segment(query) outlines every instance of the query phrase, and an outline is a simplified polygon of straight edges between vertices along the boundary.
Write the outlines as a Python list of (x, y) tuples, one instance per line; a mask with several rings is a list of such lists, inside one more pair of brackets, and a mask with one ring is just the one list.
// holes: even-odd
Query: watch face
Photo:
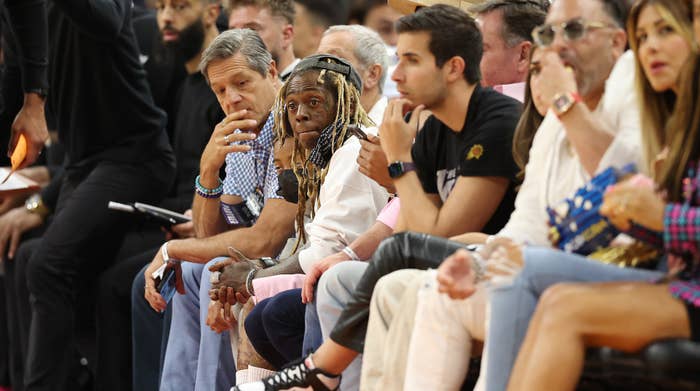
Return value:
[(566, 95), (561, 95), (557, 97), (553, 103), (553, 104), (557, 111), (560, 111), (565, 110), (570, 101), (569, 97)]
[(391, 163), (388, 167), (389, 175), (391, 178), (395, 178), (399, 176), (403, 173), (403, 165), (399, 162), (393, 162), (395, 163)]

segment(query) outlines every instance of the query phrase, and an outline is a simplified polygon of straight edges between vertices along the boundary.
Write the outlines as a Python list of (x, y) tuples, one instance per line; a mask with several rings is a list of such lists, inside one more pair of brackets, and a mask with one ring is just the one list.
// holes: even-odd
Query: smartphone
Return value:
[(367, 134), (360, 128), (356, 125), (349, 125), (348, 127), (348, 131), (359, 139), (362, 140), (369, 141)]
[(155, 280), (157, 292), (162, 296), (166, 303), (169, 303), (176, 291), (175, 281), (175, 277), (176, 273), (174, 267), (167, 268), (167, 264), (163, 264), (160, 268), (155, 271), (152, 275)]

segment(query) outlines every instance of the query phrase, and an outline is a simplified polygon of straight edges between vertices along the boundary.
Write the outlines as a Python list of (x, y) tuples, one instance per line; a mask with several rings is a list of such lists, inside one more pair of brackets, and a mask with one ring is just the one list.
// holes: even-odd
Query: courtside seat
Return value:
[(586, 358), (585, 371), (578, 390), (700, 390), (700, 344), (683, 339), (670, 339), (652, 343), (637, 353), (627, 353), (609, 348), (588, 349)]

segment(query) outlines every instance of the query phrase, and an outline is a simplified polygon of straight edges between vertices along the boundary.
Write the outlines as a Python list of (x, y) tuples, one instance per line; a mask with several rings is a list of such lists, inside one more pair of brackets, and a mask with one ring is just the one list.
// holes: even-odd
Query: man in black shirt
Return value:
[[(55, 114), (59, 138), (66, 147), (66, 166), (64, 174), (54, 180), (60, 181), (54, 202), (50, 202), (48, 191), (43, 191), (41, 201), (30, 204), (22, 217), (24, 230), (43, 224), (47, 207), (55, 212), (26, 266), (27, 285), (31, 296), (31, 322), (24, 381), (27, 390), (64, 389), (68, 387), (67, 367), (72, 360), (76, 286), (79, 280), (87, 278), (108, 266), (133, 222), (130, 216), (106, 209), (107, 201), (157, 203), (165, 196), (174, 179), (174, 158), (164, 130), (165, 116), (153, 103), (143, 69), (139, 61), (137, 45), (131, 25), (131, 1), (90, 0), (82, 2), (55, 0), (49, 4), (49, 90), (47, 100), (48, 110)], [(46, 23), (37, 12), (26, 34), (42, 31)], [(23, 39), (24, 34), (16, 34), (15, 39)]]
[[(219, 14), (219, 0), (194, 0), (187, 2), (161, 0), (156, 3), (158, 25), (161, 39), (170, 57), (184, 57), (187, 75), (179, 86), (175, 100), (172, 143), (176, 159), (176, 174), (175, 183), (168, 195), (158, 206), (181, 213), (191, 208), (195, 178), (199, 170), (199, 160), (214, 128), (224, 118), (224, 114), (216, 98), (198, 68), (202, 53), (219, 33), (215, 23)], [(131, 295), (132, 282), (135, 276), (143, 276), (139, 271), (151, 260), (164, 240), (162, 236), (150, 249), (121, 261), (101, 276), (99, 286), (99, 301), (113, 304), (99, 307), (97, 320), (98, 338), (97, 389), (106, 391), (130, 389), (132, 385), (131, 337), (132, 326), (131, 321), (132, 308)], [(148, 306), (141, 292), (133, 310), (139, 327), (134, 327), (133, 384), (135, 389), (157, 389), (163, 329), (162, 315), (155, 312)], [(192, 222), (172, 227), (178, 237), (188, 237), (194, 235)]]

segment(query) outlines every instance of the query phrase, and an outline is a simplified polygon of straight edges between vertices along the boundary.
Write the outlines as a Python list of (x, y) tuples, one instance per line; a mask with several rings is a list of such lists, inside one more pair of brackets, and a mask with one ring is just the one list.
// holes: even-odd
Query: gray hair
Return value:
[(328, 28), (324, 33), (325, 36), (338, 32), (349, 32), (352, 36), (355, 43), (354, 55), (359, 61), (361, 66), (368, 68), (375, 64), (379, 64), (382, 69), (378, 86), (381, 94), (388, 74), (389, 60), (387, 49), (379, 35), (371, 29), (361, 25), (336, 25)]
[(250, 29), (231, 29), (223, 32), (216, 37), (203, 53), (199, 69), (209, 84), (207, 71), (209, 64), (213, 61), (227, 59), (239, 53), (247, 60), (249, 67), (266, 77), (269, 70), (272, 59), (271, 55), (257, 32)]

